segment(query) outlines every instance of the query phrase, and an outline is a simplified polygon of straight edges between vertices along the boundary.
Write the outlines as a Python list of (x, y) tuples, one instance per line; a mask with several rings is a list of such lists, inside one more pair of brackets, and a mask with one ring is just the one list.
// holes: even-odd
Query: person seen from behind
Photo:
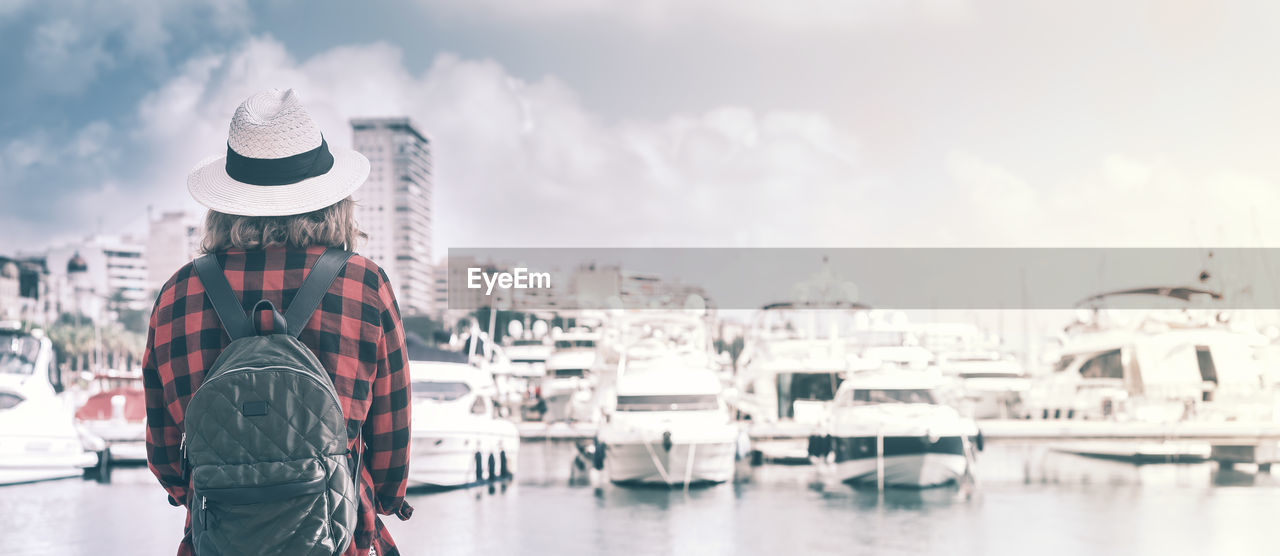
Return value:
[(207, 209), (201, 258), (180, 268), (161, 289), (151, 318), (144, 359), (148, 465), (168, 494), (170, 504), (187, 508), (187, 521), (177, 554), (328, 554), (393, 556), (400, 553), (378, 514), (408, 519), (413, 510), (404, 500), (409, 462), (410, 399), (406, 348), (399, 309), (386, 273), (370, 260), (353, 253), (364, 234), (356, 228), (351, 196), (369, 175), (369, 160), (351, 149), (331, 148), (292, 90), (268, 90), (249, 97), (236, 110), (230, 124), (226, 154), (201, 162), (188, 177), (188, 190)]

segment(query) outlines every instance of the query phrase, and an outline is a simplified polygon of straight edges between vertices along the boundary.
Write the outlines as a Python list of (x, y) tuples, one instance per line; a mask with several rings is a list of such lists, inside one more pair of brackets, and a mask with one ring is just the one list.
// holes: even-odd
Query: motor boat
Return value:
[(864, 363), (847, 340), (862, 319), (856, 318), (865, 307), (853, 306), (846, 310), (808, 310), (790, 303), (776, 303), (767, 306), (754, 318), (739, 359), (738, 388), (740, 395), (734, 405), (742, 417), (756, 424), (795, 424), (807, 427), (818, 423), (826, 414), (838, 388), (848, 372), (862, 369)]
[(869, 310), (863, 313), (855, 330), (845, 336), (845, 340), (860, 357), (911, 369), (925, 369), (936, 359), (934, 352), (922, 345), (919, 335), (920, 326), (909, 323), (904, 312), (896, 311)]
[(503, 347), (511, 369), (511, 374), (522, 377), (542, 377), (546, 372), (546, 362), (552, 351), (552, 345), (543, 339), (525, 338), (511, 340)]
[(942, 384), (941, 376), (916, 370), (888, 367), (849, 376), (841, 385), (822, 433), (810, 438), (810, 452), (825, 478), (856, 486), (875, 485), (923, 488), (955, 483), (970, 472), (976, 453), (983, 445), (975, 422), (961, 416), (956, 410), (937, 403), (937, 393)]
[(145, 441), (146, 408), (141, 373), (107, 372), (95, 376), (93, 383), (98, 389), (75, 412), (76, 423), (82, 428), (105, 442), (112, 463), (143, 464), (147, 461)]
[(541, 401), (543, 422), (575, 421), (590, 421), (597, 414), (593, 411), (594, 389), (592, 368), (596, 365), (598, 333), (584, 329), (572, 329), (554, 336), (553, 350), (545, 364), (546, 374), (538, 387), (536, 395)]
[(85, 449), (85, 442), (74, 424), (71, 407), (60, 394), (61, 381), (51, 342), (41, 331), (24, 332), (17, 324), (0, 325), (0, 486), (82, 476), (85, 469), (99, 464), (99, 455)]
[[(597, 389), (613, 389), (624, 353), (631, 353), (633, 361), (637, 357), (651, 357), (657, 354), (676, 355), (687, 360), (683, 364), (689, 366), (718, 366), (731, 382), (732, 376), (732, 361), (727, 352), (720, 354), (714, 353), (714, 343), (711, 337), (711, 320), (706, 310), (647, 309), (616, 314), (602, 324), (595, 365), (592, 370)], [(644, 350), (653, 351), (647, 355), (638, 353)]]
[(611, 482), (622, 485), (651, 485), (684, 486), (721, 483), (733, 479), (736, 458), (742, 451), (742, 437), (720, 396), (721, 382), (714, 371), (705, 367), (689, 367), (686, 360), (674, 355), (639, 362), (629, 361), (625, 356), (616, 383), (616, 396), (606, 409), (607, 418), (598, 431), (595, 448), (597, 467), (603, 470)]
[[(1255, 330), (1232, 324), (1229, 313), (1189, 306), (1178, 309), (1121, 310), (1084, 307), (1077, 311), (1077, 320), (1066, 328), (1053, 369), (1033, 388), (1027, 404), (1030, 417), (1048, 419), (1099, 419), (1168, 422), (1201, 418), (1224, 420), (1271, 420), (1274, 401), (1261, 389), (1265, 381), (1264, 369), (1255, 358), (1258, 347), (1266, 343), (1266, 337)], [(1199, 296), (1217, 300), (1213, 292), (1184, 288), (1145, 288), (1098, 295), (1085, 301), (1098, 302), (1130, 297), (1170, 297), (1184, 302)]]
[(1021, 418), (1024, 414), (1021, 403), (1031, 388), (1031, 381), (1022, 365), (1010, 355), (992, 352), (951, 354), (940, 356), (936, 364), (941, 374), (954, 378), (960, 405), (968, 416), (979, 419), (1006, 418)]
[(516, 472), (519, 447), (519, 436), (516, 426), (498, 415), (494, 397), (496, 389), (492, 376), (485, 371), (466, 363), (445, 361), (410, 361), (410, 370), (413, 412), (409, 485), (415, 487), (452, 488), (512, 477)]

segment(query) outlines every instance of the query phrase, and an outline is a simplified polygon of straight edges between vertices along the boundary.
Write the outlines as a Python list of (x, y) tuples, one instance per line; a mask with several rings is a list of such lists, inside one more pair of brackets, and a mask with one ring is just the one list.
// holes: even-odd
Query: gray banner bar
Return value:
[(1186, 307), (1280, 309), (1275, 273), (1280, 271), (1280, 249), (1260, 248), (697, 248), (453, 248), (448, 251), (448, 308), (466, 310), (492, 306), (504, 310), (550, 311), (554, 310), (676, 308), (700, 304), (719, 309), (754, 309), (781, 302), (812, 308), (863, 306), (887, 309), (1067, 309), (1082, 307), (1157, 309)]

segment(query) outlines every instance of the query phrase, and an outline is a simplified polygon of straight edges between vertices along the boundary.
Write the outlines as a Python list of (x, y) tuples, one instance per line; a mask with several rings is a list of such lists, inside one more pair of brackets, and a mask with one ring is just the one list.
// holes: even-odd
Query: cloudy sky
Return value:
[(0, 254), (94, 233), (144, 230), (147, 209), (197, 208), (186, 196), (185, 175), (197, 161), (224, 148), (227, 123), (236, 105), (256, 89), (295, 87), (334, 143), (350, 144), (348, 117), (409, 114), (432, 134), (436, 169), (436, 247), (527, 246), (1280, 245), (1280, 35), (1273, 32), (1280, 5), (1151, 1), (1040, 3), (969, 0), (741, 0), (614, 2), (591, 0), (336, 3), (216, 0), (197, 2), (0, 0), (0, 183)]

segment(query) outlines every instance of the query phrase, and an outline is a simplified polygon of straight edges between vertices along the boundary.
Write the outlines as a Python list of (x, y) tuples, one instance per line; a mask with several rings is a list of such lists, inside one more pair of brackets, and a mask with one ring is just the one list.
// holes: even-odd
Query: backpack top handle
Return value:
[(262, 329), (259, 325), (260, 321), (257, 317), (259, 310), (265, 306), (270, 312), (273, 322), (271, 330), (276, 333), (288, 330), (286, 317), (279, 312), (271, 301), (266, 299), (260, 299), (254, 306), (249, 313), (256, 335), (263, 335)]
[[(282, 317), (268, 301), (276, 326), (296, 339), (353, 253), (338, 249), (326, 249), (319, 257), (308, 273), (285, 313)], [(232, 289), (214, 255), (209, 253), (194, 260), (194, 268), (223, 327), (232, 341), (257, 334), (257, 328)], [(261, 301), (254, 308), (254, 314)]]

